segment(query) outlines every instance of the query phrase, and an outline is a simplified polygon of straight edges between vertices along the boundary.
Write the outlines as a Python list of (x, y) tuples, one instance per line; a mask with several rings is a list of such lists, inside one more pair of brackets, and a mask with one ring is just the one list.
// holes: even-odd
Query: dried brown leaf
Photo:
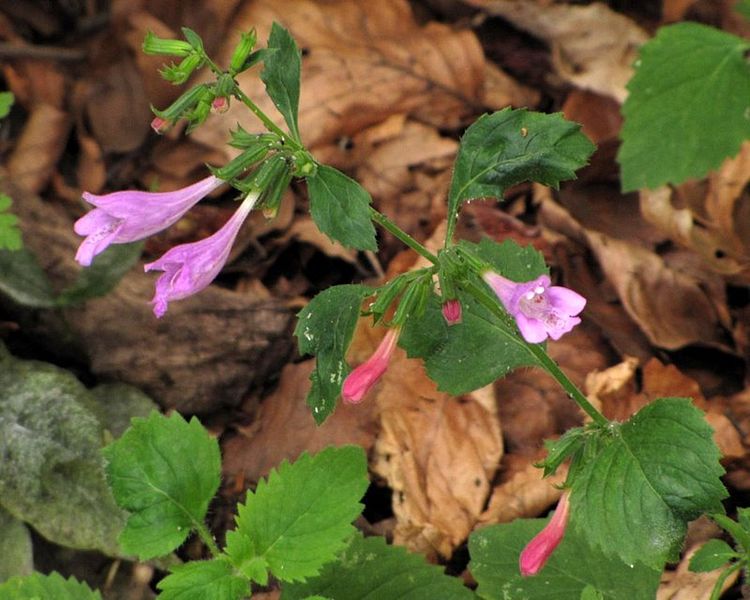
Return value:
[(627, 93), (625, 86), (632, 74), (632, 65), (637, 55), (638, 48), (649, 39), (647, 33), (629, 18), (612, 10), (605, 3), (597, 2), (582, 6), (561, 3), (553, 5), (544, 0), (466, 0), (470, 4), (507, 20), (517, 27), (547, 42), (551, 46), (553, 63), (559, 75), (568, 82), (580, 88), (597, 92), (623, 103)]

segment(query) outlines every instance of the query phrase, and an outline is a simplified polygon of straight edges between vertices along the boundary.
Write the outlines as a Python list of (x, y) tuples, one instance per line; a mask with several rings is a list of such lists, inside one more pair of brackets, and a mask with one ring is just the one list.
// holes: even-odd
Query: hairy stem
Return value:
[(199, 521), (195, 521), (194, 524), (198, 534), (201, 539), (208, 548), (213, 558), (220, 556), (221, 552), (216, 543), (212, 535), (203, 522)]
[(254, 113), (261, 121), (268, 130), (276, 134), (288, 145), (296, 150), (302, 150), (301, 144), (285, 132), (272, 121), (238, 86), (235, 86), (234, 95)]
[(369, 206), (370, 215), (373, 220), (409, 247), (432, 263), (437, 265), (438, 258), (425, 247), (384, 215), (371, 206)]

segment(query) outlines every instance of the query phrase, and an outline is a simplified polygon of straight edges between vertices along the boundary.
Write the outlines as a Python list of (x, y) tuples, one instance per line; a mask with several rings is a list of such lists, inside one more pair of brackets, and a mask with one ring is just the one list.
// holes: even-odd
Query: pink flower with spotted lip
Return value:
[(224, 182), (220, 179), (212, 175), (192, 185), (170, 192), (153, 193), (142, 191), (120, 191), (104, 195), (95, 195), (84, 191), (83, 199), (96, 207), (75, 222), (74, 228), (75, 232), (86, 237), (79, 247), (75, 258), (83, 266), (89, 266), (95, 257), (113, 243), (128, 243), (146, 238), (172, 225), (200, 200)]
[(569, 515), (569, 491), (564, 492), (552, 517), (545, 527), (526, 545), (519, 557), (519, 565), (521, 576), (535, 576), (542, 568), (564, 537)]
[(483, 274), (484, 281), (490, 286), (501, 301), (508, 313), (514, 317), (522, 335), (528, 343), (542, 343), (548, 336), (556, 340), (579, 324), (582, 320), (577, 316), (586, 305), (586, 299), (572, 290), (561, 286), (551, 286), (549, 277), (545, 274), (529, 282), (514, 282), (492, 271), (488, 271)]
[(164, 271), (155, 284), (155, 294), (152, 300), (153, 312), (157, 318), (161, 318), (166, 312), (170, 301), (186, 298), (202, 290), (212, 282), (221, 270), (228, 259), (231, 248), (242, 225), (259, 198), (259, 192), (248, 195), (233, 215), (219, 230), (209, 237), (196, 242), (178, 245), (172, 248), (157, 260), (144, 266), (144, 271), (159, 270)]
[(396, 327), (388, 331), (372, 356), (353, 370), (345, 379), (342, 389), (342, 397), (345, 403), (358, 404), (386, 371), (390, 358), (396, 346), (400, 330)]

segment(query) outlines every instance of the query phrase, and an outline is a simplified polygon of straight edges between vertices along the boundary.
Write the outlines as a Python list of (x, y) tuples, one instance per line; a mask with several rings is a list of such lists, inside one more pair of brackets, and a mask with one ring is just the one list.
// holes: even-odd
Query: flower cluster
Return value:
[[(121, 191), (99, 196), (84, 192), (83, 198), (96, 207), (77, 221), (74, 226), (75, 232), (86, 237), (77, 250), (76, 259), (82, 266), (89, 266), (94, 258), (111, 244), (132, 242), (146, 238), (172, 225), (205, 196), (224, 183), (218, 177), (210, 176), (192, 185), (172, 192), (154, 193), (139, 191)], [(235, 239), (244, 221), (258, 200), (260, 194), (255, 192), (248, 195), (227, 223), (210, 237), (197, 242), (179, 245), (171, 249), (159, 259), (144, 266), (146, 271), (157, 270), (164, 271), (157, 281), (155, 294), (152, 302), (154, 313), (159, 318), (165, 314), (170, 301), (185, 298), (202, 290), (216, 277), (226, 261)]]

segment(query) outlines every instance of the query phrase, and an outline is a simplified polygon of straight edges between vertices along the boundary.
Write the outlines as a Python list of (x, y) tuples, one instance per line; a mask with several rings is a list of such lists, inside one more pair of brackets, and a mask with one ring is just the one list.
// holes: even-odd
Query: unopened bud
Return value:
[(242, 33), (240, 42), (236, 47), (232, 55), (230, 62), (230, 70), (234, 73), (238, 73), (244, 70), (244, 66), (246, 61), (253, 49), (257, 40), (257, 35), (255, 29), (253, 29), (248, 33)]
[(462, 305), (458, 299), (449, 299), (442, 304), (442, 314), (446, 322), (450, 326), (461, 323), (462, 319)]
[(151, 127), (157, 134), (161, 134), (165, 132), (169, 125), (168, 121), (162, 118), (157, 116), (151, 122)]
[(560, 500), (553, 516), (544, 528), (526, 546), (521, 553), (519, 560), (519, 567), (521, 575), (525, 577), (535, 575), (541, 570), (558, 545), (563, 539), (567, 525), (569, 513), (569, 504), (568, 500), (570, 492), (566, 489)]
[(357, 367), (348, 375), (344, 381), (342, 389), (342, 399), (349, 404), (358, 404), (386, 371), (391, 356), (396, 346), (400, 330), (395, 328), (388, 331), (375, 352), (368, 360)]
[(142, 49), (144, 53), (152, 55), (167, 55), (185, 57), (192, 53), (193, 49), (189, 43), (181, 40), (165, 39), (157, 37), (156, 35), (149, 31), (145, 37), (142, 45)]
[(229, 100), (227, 97), (219, 96), (212, 101), (211, 108), (213, 112), (221, 114), (226, 112), (229, 108)]

